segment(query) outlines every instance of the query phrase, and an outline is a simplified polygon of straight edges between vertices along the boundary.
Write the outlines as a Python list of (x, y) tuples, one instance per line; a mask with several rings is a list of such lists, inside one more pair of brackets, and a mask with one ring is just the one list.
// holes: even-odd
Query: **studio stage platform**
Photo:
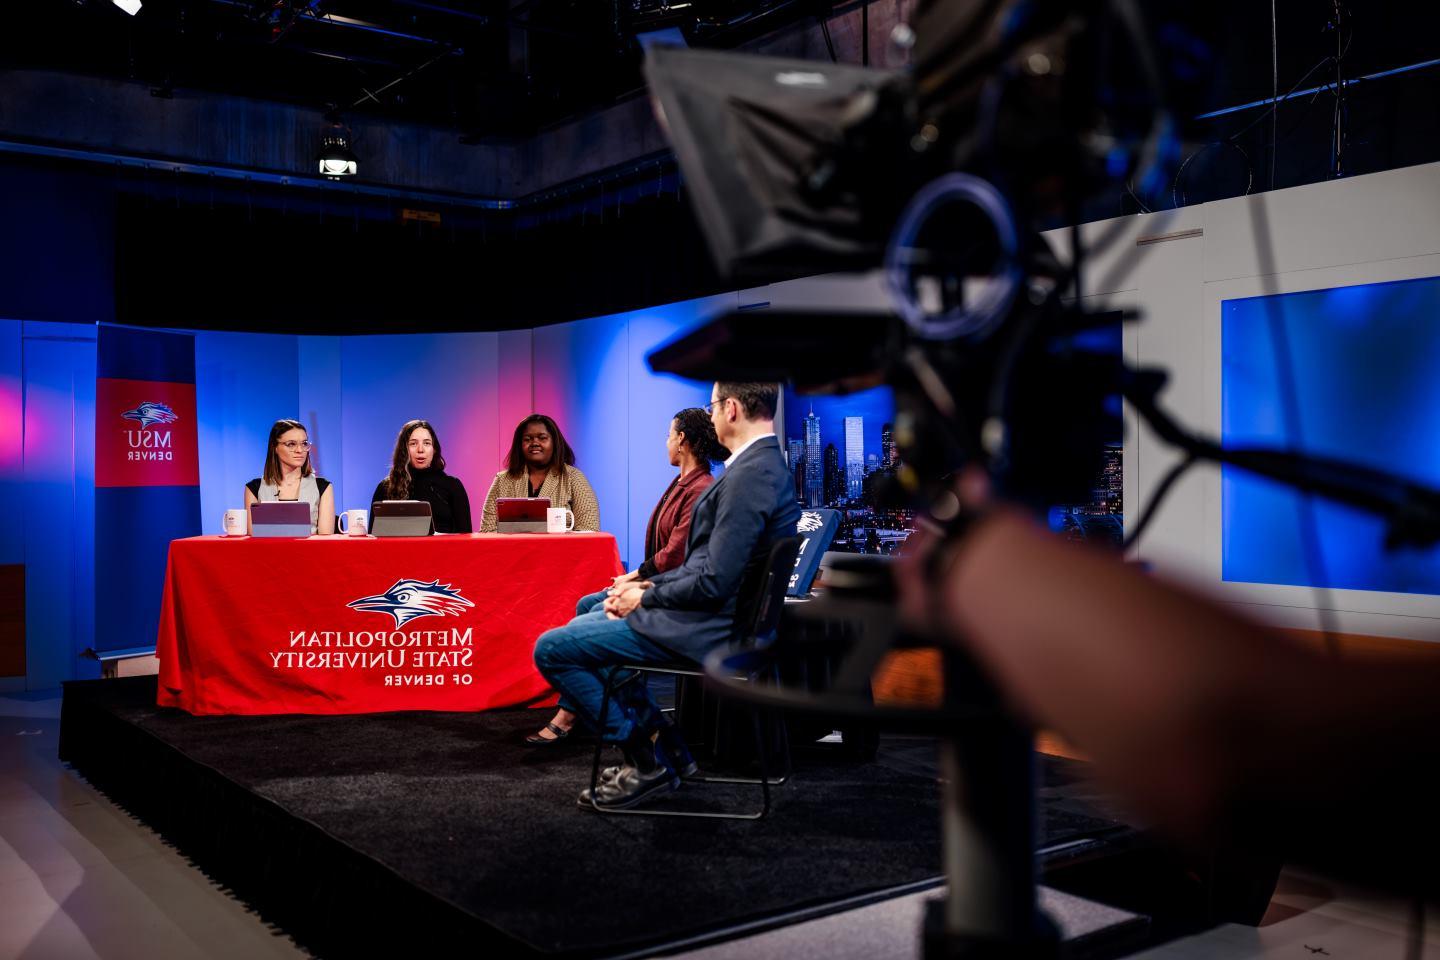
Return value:
[[(760, 823), (602, 816), (577, 809), (574, 796), (588, 780), (588, 750), (573, 747), (535, 751), (520, 741), (543, 722), (542, 711), (510, 710), (485, 713), (395, 713), (352, 716), (198, 717), (155, 706), (154, 677), (66, 683), (61, 724), (60, 758), (303, 945), (325, 956), (434, 955), (502, 956), (617, 956), (653, 953), (822, 913), (939, 883), (938, 791), (927, 741), (885, 740), (876, 763), (843, 763), (819, 749), (800, 753), (793, 781), (777, 790), (772, 816)], [(1077, 777), (1070, 761), (1043, 758), (1038, 857), (1042, 867), (1092, 852), (1129, 829), (1089, 810), (1062, 788)], [(744, 800), (730, 787), (698, 783), (661, 802), (695, 807)], [(1079, 956), (1110, 953), (1100, 941)]]

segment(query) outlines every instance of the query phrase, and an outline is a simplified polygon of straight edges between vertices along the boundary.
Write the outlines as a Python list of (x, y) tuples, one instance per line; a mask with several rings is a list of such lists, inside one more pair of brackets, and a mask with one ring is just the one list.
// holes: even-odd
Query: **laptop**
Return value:
[(312, 535), (310, 503), (303, 501), (264, 501), (251, 504), (250, 509), (251, 533), (253, 537), (271, 537), (304, 538)]
[(501, 533), (547, 533), (547, 511), (552, 503), (548, 497), (539, 498), (500, 498), (496, 500), (497, 522), (497, 530)]
[(376, 502), (371, 506), (370, 533), (377, 537), (423, 537), (433, 534), (433, 520), (431, 504), (427, 501), (411, 500), (385, 500)]

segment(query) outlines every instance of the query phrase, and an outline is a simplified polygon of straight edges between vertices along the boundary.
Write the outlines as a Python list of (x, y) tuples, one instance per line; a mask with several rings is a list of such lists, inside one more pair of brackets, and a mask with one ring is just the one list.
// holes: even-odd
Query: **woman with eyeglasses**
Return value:
[(585, 475), (575, 466), (575, 455), (554, 420), (544, 414), (533, 414), (520, 422), (515, 429), (510, 449), (504, 461), (505, 468), (497, 474), (489, 490), (483, 510), (481, 532), (493, 533), (498, 531), (497, 501), (501, 498), (549, 498), (551, 507), (566, 507), (573, 511), (576, 531), (599, 531), (600, 516), (597, 498)]
[(470, 533), (472, 529), (472, 515), (467, 493), (461, 481), (445, 472), (446, 463), (442, 453), (440, 440), (429, 421), (417, 419), (406, 422), (399, 432), (393, 452), (390, 473), (377, 487), (372, 498), (372, 517), (375, 503), (386, 500), (422, 500), (431, 504), (435, 533)]
[(258, 502), (285, 501), (302, 501), (309, 504), (312, 534), (330, 535), (335, 532), (334, 492), (329, 482), (314, 473), (310, 458), (311, 446), (305, 426), (294, 419), (280, 419), (273, 424), (270, 433), (263, 476), (247, 482), (244, 501), (248, 519), (251, 504)]

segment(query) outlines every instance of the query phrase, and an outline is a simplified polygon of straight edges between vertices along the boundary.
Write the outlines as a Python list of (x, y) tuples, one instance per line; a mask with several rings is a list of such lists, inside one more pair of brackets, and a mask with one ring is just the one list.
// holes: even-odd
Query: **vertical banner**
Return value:
[(169, 541), (201, 533), (193, 336), (101, 325), (98, 332), (95, 413), (95, 648), (100, 651), (152, 646), (156, 638)]

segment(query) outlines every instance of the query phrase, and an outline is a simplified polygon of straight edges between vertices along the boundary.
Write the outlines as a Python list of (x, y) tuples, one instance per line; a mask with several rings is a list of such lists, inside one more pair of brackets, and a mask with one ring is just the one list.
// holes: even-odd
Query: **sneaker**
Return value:
[(622, 766), (613, 780), (600, 782), (593, 793), (587, 788), (580, 793), (577, 802), (580, 807), (606, 809), (629, 809), (654, 797), (676, 791), (680, 786), (680, 778), (666, 766), (658, 765), (649, 773), (642, 773), (629, 764)]

